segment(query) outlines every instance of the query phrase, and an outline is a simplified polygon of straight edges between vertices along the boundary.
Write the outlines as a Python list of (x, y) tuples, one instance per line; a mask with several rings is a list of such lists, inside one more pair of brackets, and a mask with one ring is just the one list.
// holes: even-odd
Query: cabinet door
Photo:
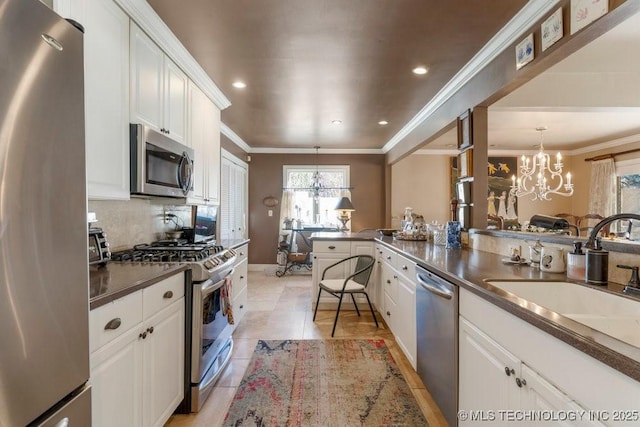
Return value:
[(186, 125), (186, 105), (188, 79), (181, 69), (168, 58), (164, 56), (164, 78), (163, 123), (169, 137), (181, 143), (185, 143)]
[(207, 155), (207, 169), (206, 182), (207, 193), (206, 195), (207, 203), (218, 205), (220, 200), (220, 163), (221, 159), (220, 146), (220, 110), (206, 97), (206, 102), (207, 106), (203, 132), (205, 136), (205, 144)]
[[(234, 328), (238, 326), (240, 321), (246, 312), (247, 288), (247, 281), (248, 263), (247, 258), (240, 255), (240, 252), (238, 258), (239, 260), (234, 267), (234, 272), (232, 278), (232, 301), (234, 317)], [(244, 246), (238, 251), (246, 253), (246, 246)]]
[(184, 397), (184, 322), (185, 316), (184, 297), (177, 301), (145, 321), (145, 327), (147, 334), (144, 340), (144, 368), (143, 405), (143, 426), (163, 426), (173, 412)]
[[(573, 400), (526, 365), (522, 363), (522, 379), (524, 382), (521, 391), (521, 397), (522, 409), (526, 411), (535, 411), (538, 413), (545, 411), (550, 414), (570, 413), (579, 414), (588, 414), (588, 412)], [(549, 421), (544, 425), (571, 426), (604, 426), (598, 421), (589, 421), (588, 415), (584, 415), (584, 419), (572, 420), (557, 420)]]
[(131, 71), (130, 75), (131, 83), (131, 122), (145, 124), (159, 132), (163, 128), (163, 88), (164, 54), (156, 44), (132, 21), (130, 36), (130, 53)]
[(110, 199), (129, 200), (129, 18), (112, 0), (71, 0), (69, 4), (69, 16), (84, 25), (85, 110), (87, 189), (89, 199)]
[(383, 312), (382, 314), (386, 324), (394, 334), (397, 329), (397, 323), (398, 325), (397, 316), (397, 306), (395, 301), (389, 297), (388, 293), (384, 293), (383, 300)]
[(142, 330), (142, 324), (140, 324), (92, 354), (90, 360), (91, 367), (90, 381), (92, 388), (92, 426), (97, 427), (128, 426), (142, 426), (142, 394), (143, 374), (142, 353), (143, 347), (139, 335)]
[[(485, 415), (491, 410), (514, 410), (520, 408), (519, 395), (519, 389), (515, 382), (515, 378), (521, 377), (519, 360), (500, 346), (462, 317), (460, 317), (459, 328), (459, 409), (467, 411), (478, 411), (483, 410)], [(482, 421), (492, 421), (491, 425), (500, 425), (509, 426), (508, 422), (502, 420), (497, 415), (495, 420), (489, 420), (470, 417), (464, 421), (460, 421), (459, 426), (473, 426)]]
[(403, 351), (413, 368), (416, 369), (417, 340), (416, 331), (416, 290), (415, 283), (409, 281), (401, 275), (398, 281), (397, 310), (398, 321), (396, 331), (396, 341)]
[(205, 152), (205, 136), (204, 132), (205, 114), (205, 101), (206, 97), (202, 91), (194, 84), (190, 82), (189, 87), (189, 135), (187, 139), (188, 145), (194, 149), (194, 154), (193, 191), (189, 199), (189, 203), (205, 203), (206, 194), (207, 156)]

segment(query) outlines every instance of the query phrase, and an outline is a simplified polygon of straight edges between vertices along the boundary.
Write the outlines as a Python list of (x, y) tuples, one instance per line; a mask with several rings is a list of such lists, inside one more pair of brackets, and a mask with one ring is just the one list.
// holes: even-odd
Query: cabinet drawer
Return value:
[(416, 280), (416, 264), (413, 262), (399, 255), (396, 255), (395, 262), (394, 266), (398, 273), (405, 277), (408, 281), (413, 282)]
[(380, 254), (382, 261), (387, 263), (395, 267), (396, 263), (396, 259), (398, 256), (395, 252), (390, 249), (385, 247), (381, 247), (380, 250), (381, 250), (381, 254)]
[(351, 241), (315, 241), (313, 244), (313, 249), (314, 253), (345, 253), (347, 257), (351, 251)]
[(153, 285), (143, 290), (144, 301), (143, 302), (143, 312), (144, 320), (181, 298), (184, 294), (184, 273), (179, 273)]
[(381, 280), (384, 293), (390, 298), (395, 301), (397, 297), (398, 282), (397, 278), (397, 274), (395, 270), (385, 263), (383, 268), (381, 270)]
[(248, 255), (248, 245), (244, 245), (237, 248), (235, 250), (237, 253), (236, 261), (236, 265), (243, 261), (247, 259)]
[(247, 265), (248, 261), (246, 259), (241, 262), (236, 264), (234, 267), (234, 272), (232, 276), (232, 288), (234, 294), (239, 292), (243, 289), (247, 287), (248, 280), (247, 277), (248, 270)]
[(102, 306), (91, 311), (89, 316), (90, 322), (90, 351), (93, 352), (120, 336), (136, 325), (142, 322), (143, 305), (142, 300), (142, 290), (129, 295)]

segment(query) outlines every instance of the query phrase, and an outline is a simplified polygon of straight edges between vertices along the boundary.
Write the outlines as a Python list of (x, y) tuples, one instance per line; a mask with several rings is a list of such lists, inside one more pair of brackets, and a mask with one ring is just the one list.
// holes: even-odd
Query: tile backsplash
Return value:
[[(102, 228), (107, 234), (107, 239), (113, 251), (129, 248), (136, 244), (147, 243), (164, 238), (164, 233), (176, 228), (176, 221), (179, 226), (191, 226), (191, 206), (179, 205), (164, 205), (156, 200), (133, 198), (128, 201), (88, 201), (88, 212), (95, 212), (98, 222), (92, 225)], [(164, 212), (176, 215), (175, 221), (164, 222)]]

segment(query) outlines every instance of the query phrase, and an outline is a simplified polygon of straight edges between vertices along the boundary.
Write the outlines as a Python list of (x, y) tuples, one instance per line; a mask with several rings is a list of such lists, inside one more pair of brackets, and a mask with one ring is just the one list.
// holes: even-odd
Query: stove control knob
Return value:
[(208, 269), (210, 269), (214, 267), (213, 263), (210, 261), (208, 260), (204, 262), (204, 266)]

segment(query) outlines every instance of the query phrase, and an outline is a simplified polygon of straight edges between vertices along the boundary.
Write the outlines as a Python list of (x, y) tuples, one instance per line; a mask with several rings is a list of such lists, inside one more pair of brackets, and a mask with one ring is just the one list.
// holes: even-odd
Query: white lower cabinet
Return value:
[(465, 319), (460, 317), (459, 334), (459, 408), (469, 414), (468, 418), (461, 419), (459, 424), (472, 426), (484, 421), (491, 421), (491, 425), (508, 426), (538, 417), (543, 421), (548, 421), (547, 425), (572, 426), (602, 426), (600, 422), (588, 419), (588, 412), (572, 399), (474, 326)]
[(90, 381), (92, 388), (92, 426), (163, 426), (184, 397), (184, 330), (185, 314), (184, 291), (184, 273), (179, 273), (153, 285), (98, 308), (90, 312), (90, 336), (92, 352), (90, 358)]
[(416, 302), (415, 263), (385, 247), (378, 246), (379, 274), (379, 284), (382, 288), (383, 298), (382, 314), (387, 325), (393, 333), (397, 343), (414, 369), (416, 369), (417, 355), (416, 310)]
[(236, 249), (237, 255), (237, 259), (234, 267), (234, 271), (232, 277), (232, 296), (233, 294), (232, 304), (234, 316), (234, 328), (238, 326), (240, 322), (246, 313), (247, 309), (247, 296), (248, 274), (248, 245), (243, 245)]
[[(620, 425), (639, 425), (637, 403), (640, 398), (640, 383), (621, 373), (462, 288), (460, 293), (459, 354), (459, 409), (465, 413), (466, 419), (460, 419), (460, 426), (477, 425), (482, 422), (491, 421), (490, 425), (533, 424), (531, 417), (541, 417), (546, 423), (537, 425), (585, 426)], [(626, 421), (620, 416), (628, 414), (632, 416)]]

